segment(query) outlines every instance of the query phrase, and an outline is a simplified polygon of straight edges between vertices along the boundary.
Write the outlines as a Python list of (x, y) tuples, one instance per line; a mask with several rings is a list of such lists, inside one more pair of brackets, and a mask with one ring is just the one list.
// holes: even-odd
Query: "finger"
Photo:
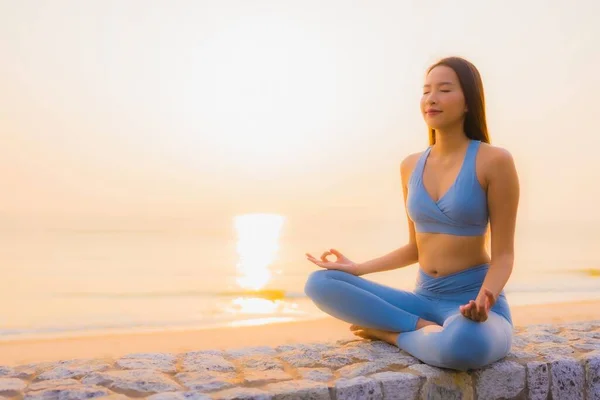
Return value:
[(469, 318), (469, 314), (464, 308), (461, 312), (461, 313), (465, 318)]
[(496, 300), (494, 295), (491, 291), (487, 290), (486, 291), (486, 297), (488, 300), (491, 308), (494, 305)]
[(328, 252), (330, 251), (325, 251), (321, 256), (322, 257), (320, 257), (322, 261), (326, 262), (330, 261), (325, 258), (332, 253)]
[(339, 258), (343, 258), (344, 256), (337, 250), (333, 248), (331, 250), (330, 248), (330, 253), (334, 255)]
[(470, 315), (470, 308), (471, 310), (470, 304), (466, 304), (461, 306), (461, 310), (464, 316), (467, 317)]
[(471, 299), (470, 304), (471, 305), (470, 312), (471, 316), (474, 321), (475, 319), (476, 321), (478, 312), (477, 310), (476, 303), (472, 300)]
[(307, 254), (307, 259), (310, 261), (321, 261), (310, 254)]

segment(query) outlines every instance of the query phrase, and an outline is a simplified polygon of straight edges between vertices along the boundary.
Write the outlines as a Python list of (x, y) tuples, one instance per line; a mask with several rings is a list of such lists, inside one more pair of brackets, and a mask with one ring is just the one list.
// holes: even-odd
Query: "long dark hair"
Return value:
[[(468, 138), (481, 141), (490, 144), (490, 139), (487, 128), (485, 109), (485, 100), (482, 80), (478, 70), (471, 62), (459, 57), (448, 57), (440, 60), (428, 68), (427, 75), (434, 68), (438, 66), (446, 66), (452, 69), (458, 77), (461, 88), (464, 94), (466, 105), (468, 109), (464, 123), (464, 132)], [(435, 130), (429, 127), (429, 145), (435, 144)]]

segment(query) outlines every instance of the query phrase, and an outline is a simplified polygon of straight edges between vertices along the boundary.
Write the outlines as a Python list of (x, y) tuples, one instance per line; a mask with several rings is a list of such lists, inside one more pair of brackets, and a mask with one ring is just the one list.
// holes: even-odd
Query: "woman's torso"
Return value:
[[(465, 270), (471, 267), (491, 262), (485, 245), (486, 235), (478, 235), (464, 236), (455, 234), (416, 232), (416, 241), (419, 255), (418, 262), (423, 271), (432, 276), (444, 276)], [(478, 149), (472, 153), (472, 166), (461, 172), (464, 162), (469, 162), (466, 156), (458, 155), (447, 165), (441, 163), (433, 158), (426, 156), (425, 168), (421, 171), (422, 186), (420, 190), (434, 202), (443, 198), (454, 185), (459, 173), (472, 174), (472, 179), (477, 179), (476, 184), (487, 194), (486, 169), (486, 162), (489, 155), (489, 146), (482, 142)], [(412, 176), (425, 152), (415, 154), (409, 166), (408, 176)], [(409, 185), (409, 192), (415, 189)], [(487, 201), (487, 196), (482, 200)]]

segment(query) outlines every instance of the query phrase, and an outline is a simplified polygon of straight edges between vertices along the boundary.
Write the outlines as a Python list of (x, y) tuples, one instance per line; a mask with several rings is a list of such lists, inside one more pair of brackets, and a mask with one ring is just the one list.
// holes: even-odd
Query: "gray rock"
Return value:
[(211, 398), (214, 400), (271, 400), (273, 396), (266, 391), (254, 388), (250, 388), (238, 387), (211, 394)]
[(536, 351), (547, 360), (562, 359), (573, 355), (576, 351), (567, 344), (561, 345), (550, 344), (552, 345), (539, 345), (536, 347)]
[(539, 324), (531, 327), (530, 327), (529, 331), (538, 332), (542, 332), (546, 333), (557, 334), (561, 332), (561, 327), (558, 326), (554, 324)]
[(278, 369), (283, 369), (283, 363), (279, 360), (275, 358), (264, 356), (255, 356), (251, 357), (242, 357), (238, 359), (238, 363), (245, 369), (265, 370)]
[(353, 360), (354, 362), (367, 361), (375, 361), (378, 357), (377, 353), (372, 353), (366, 350), (359, 347), (353, 346), (347, 346), (336, 349), (327, 351), (322, 353), (322, 359), (345, 358)]
[(264, 387), (273, 397), (273, 400), (294, 400), (298, 399), (309, 400), (330, 400), (328, 385), (308, 380), (297, 380), (270, 384)]
[(403, 366), (406, 367), (417, 364), (421, 364), (421, 361), (412, 356), (411, 356), (406, 353), (402, 351), (403, 352), (395, 353), (381, 354), (381, 356), (377, 358), (377, 362), (378, 361), (384, 362), (391, 366), (392, 365), (399, 367)]
[(191, 391), (185, 392), (172, 392), (156, 394), (147, 397), (147, 400), (211, 400), (210, 396), (199, 392)]
[(182, 371), (213, 371), (224, 372), (235, 371), (235, 366), (223, 357), (218, 355), (208, 354), (199, 355), (195, 354), (193, 355), (186, 355), (183, 360), (182, 367)]
[(480, 400), (492, 400), (517, 397), (525, 388), (526, 384), (526, 370), (524, 366), (512, 361), (500, 361), (492, 364), (475, 372), (476, 382), (476, 392)]
[(572, 347), (577, 350), (582, 351), (595, 351), (600, 350), (600, 343), (591, 341), (581, 341), (583, 342), (579, 342), (571, 344)]
[(513, 336), (512, 341), (512, 347), (514, 348), (519, 347), (517, 348), (522, 348), (528, 345), (530, 343), (524, 338), (520, 336)]
[(401, 351), (398, 347), (382, 341), (377, 341), (366, 340), (362, 341), (354, 341), (349, 343), (344, 347), (356, 347), (372, 353), (381, 354), (398, 353)]
[(550, 363), (551, 385), (551, 394), (553, 399), (570, 399), (568, 400), (584, 399), (584, 367), (577, 360), (569, 358), (562, 359), (556, 359)]
[(508, 358), (521, 360), (528, 359), (534, 359), (538, 357), (538, 355), (534, 353), (520, 350), (512, 350), (506, 357)]
[(298, 368), (298, 372), (302, 379), (315, 381), (322, 382), (327, 382), (333, 379), (333, 374), (331, 370), (327, 368)]
[(20, 366), (13, 369), (12, 373), (10, 373), (5, 377), (21, 378), (19, 379), (31, 380), (39, 371), (38, 369), (31, 366)]
[(580, 335), (582, 339), (600, 339), (600, 332), (596, 331), (592, 331), (590, 332), (581, 332)]
[(206, 371), (202, 372), (190, 372), (180, 373), (174, 376), (178, 380), (187, 388), (193, 391), (208, 392), (227, 389), (235, 386), (235, 382), (236, 374), (233, 372), (225, 372)]
[(225, 353), (224, 351), (216, 349), (211, 349), (213, 350), (207, 350), (193, 351), (187, 352), (180, 354), (177, 355), (184, 358), (195, 358), (202, 357), (208, 355), (224, 357)]
[(9, 396), (15, 395), (23, 391), (27, 385), (25, 381), (17, 378), (0, 378), (0, 395)]
[[(295, 349), (297, 350), (292, 350), (281, 353), (278, 357), (282, 360), (297, 368), (302, 367), (319, 367), (323, 366), (321, 355), (318, 351), (310, 349)], [(349, 360), (349, 364), (353, 361)]]
[(248, 384), (252, 385), (257, 384), (264, 384), (274, 382), (292, 380), (293, 376), (282, 370), (271, 369), (273, 370), (248, 370), (244, 371), (243, 380), (244, 384)]
[(472, 400), (474, 397), (472, 377), (467, 373), (434, 367), (424, 364), (417, 364), (409, 367), (409, 369), (427, 378), (421, 390), (421, 397), (428, 399), (438, 399), (442, 400), (457, 399)]
[(78, 386), (68, 385), (66, 386), (60, 386), (48, 389), (28, 392), (24, 395), (24, 400), (83, 400), (107, 396), (113, 394), (108, 390), (106, 388), (94, 385), (80, 385)]
[(600, 400), (600, 351), (595, 352), (586, 354), (583, 358), (585, 373), (586, 389), (585, 387), (586, 397), (589, 400)]
[(0, 377), (8, 376), (11, 377), (14, 373), (15, 372), (13, 368), (6, 366), (0, 366)]
[(127, 355), (117, 360), (116, 365), (121, 368), (128, 369), (147, 369), (161, 371), (167, 373), (176, 373), (176, 359), (175, 355), (167, 353), (137, 353)]
[(384, 362), (361, 362), (346, 366), (339, 369), (336, 372), (337, 377), (342, 378), (353, 378), (358, 376), (362, 376), (370, 374), (381, 371), (385, 369), (390, 365)]
[(328, 368), (337, 369), (352, 364), (356, 361), (352, 358), (347, 356), (341, 355), (328, 355), (327, 357), (323, 357), (321, 361), (320, 360), (320, 365)]
[(338, 400), (376, 400), (383, 399), (383, 395), (380, 384), (373, 379), (364, 377), (356, 377), (356, 378), (336, 380), (334, 388), (335, 398)]
[(417, 399), (422, 385), (425, 378), (414, 374), (401, 372), (382, 372), (370, 376), (370, 378), (381, 384), (382, 388), (383, 398), (387, 400), (402, 400)]
[(104, 386), (117, 391), (130, 391), (136, 393), (136, 395), (148, 395), (162, 392), (179, 391), (183, 388), (170, 377), (160, 372), (148, 370), (121, 370), (123, 371), (94, 372), (83, 379), (81, 383), (88, 384), (96, 384)]
[(36, 380), (51, 380), (72, 378), (77, 379), (81, 378), (93, 372), (104, 371), (111, 368), (110, 364), (97, 360), (78, 360), (74, 361), (70, 361), (46, 371), (37, 376)]
[(320, 342), (314, 343), (307, 343), (289, 344), (277, 346), (275, 349), (278, 352), (301, 351), (307, 351), (322, 352), (337, 348), (339, 347), (339, 344), (334, 343)]
[(596, 324), (598, 323), (590, 322), (576, 322), (578, 323), (573, 323), (561, 324), (562, 327), (572, 331), (589, 331), (594, 329)]
[(541, 331), (530, 331), (522, 333), (520, 337), (527, 342), (532, 343), (564, 343), (568, 341), (566, 338), (552, 334)]
[(50, 389), (63, 386), (62, 387), (78, 385), (81, 384), (76, 379), (68, 379), (46, 380), (30, 384), (26, 390), (29, 391), (33, 391)]
[(547, 363), (536, 361), (531, 361), (526, 364), (527, 372), (528, 400), (547, 400), (550, 389), (550, 382), (549, 367)]
[(261, 346), (257, 347), (250, 347), (235, 349), (230, 350), (225, 353), (226, 357), (233, 358), (231, 359), (236, 359), (244, 357), (255, 356), (273, 356), (277, 354), (276, 350), (270, 347), (266, 346)]

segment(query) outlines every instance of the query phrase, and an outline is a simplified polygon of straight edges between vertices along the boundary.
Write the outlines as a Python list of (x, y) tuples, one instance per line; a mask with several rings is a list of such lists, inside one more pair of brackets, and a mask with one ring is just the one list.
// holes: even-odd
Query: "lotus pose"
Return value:
[[(384, 256), (361, 263), (354, 262), (335, 249), (326, 250), (319, 259), (307, 253), (307, 259), (323, 269), (311, 273), (305, 285), (305, 292), (322, 311), (349, 323), (354, 334), (363, 338), (382, 340), (399, 347), (423, 362), (434, 366), (464, 371), (479, 368), (505, 357), (511, 349), (513, 327), (509, 305), (503, 290), (512, 272), (514, 256), (514, 236), (520, 188), (513, 156), (505, 149), (491, 145), (486, 124), (483, 86), (478, 70), (464, 58), (452, 57), (440, 60), (427, 70), (421, 101), (421, 110), (429, 131), (429, 146), (422, 152), (407, 155), (399, 165), (408, 222), (409, 239), (407, 244)], [(375, 283), (363, 278), (365, 274), (405, 267), (415, 263), (420, 264), (414, 291), (406, 291)], [(486, 247), (489, 227), (491, 232), (491, 250), (489, 256)]]

